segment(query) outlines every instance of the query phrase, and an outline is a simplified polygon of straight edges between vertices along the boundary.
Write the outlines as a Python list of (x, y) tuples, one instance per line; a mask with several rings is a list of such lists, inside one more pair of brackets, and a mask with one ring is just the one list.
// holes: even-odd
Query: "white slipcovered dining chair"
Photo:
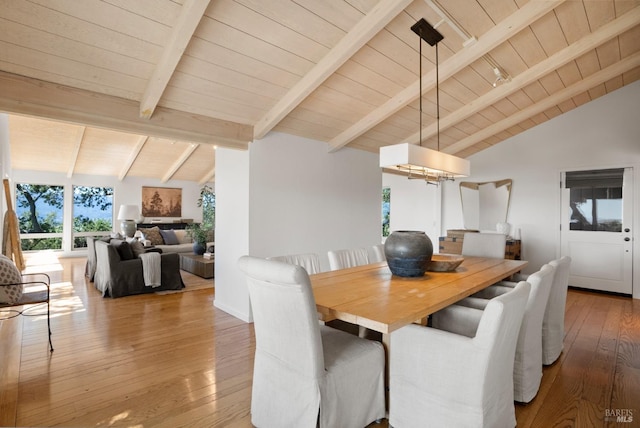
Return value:
[(302, 266), (307, 272), (310, 275), (318, 273), (321, 271), (320, 266), (319, 256), (314, 253), (307, 253), (303, 254), (298, 254), (281, 256), (277, 256), (269, 257), (268, 260), (274, 260), (295, 265)]
[(461, 254), (469, 256), (482, 257), (497, 258), (504, 259), (505, 255), (506, 235), (497, 233), (465, 233), (462, 245)]
[[(563, 349), (564, 333), (565, 311), (570, 270), (571, 260), (570, 256), (564, 256), (548, 263), (556, 268), (552, 285), (544, 316), (542, 330), (542, 360), (544, 365), (551, 365), (558, 359)], [(527, 277), (522, 275), (516, 275), (515, 278), (526, 280)], [(514, 283), (505, 283), (509, 285)]]
[(564, 334), (565, 310), (571, 261), (571, 257), (565, 256), (557, 260), (552, 261), (548, 264), (555, 266), (556, 270), (543, 321), (542, 338), (543, 364), (548, 365), (553, 364), (558, 358), (563, 350)]
[(447, 308), (469, 317), (474, 325), (472, 337), (414, 324), (404, 327), (390, 334), (390, 393), (389, 424), (395, 427), (449, 427), (454, 426), (513, 427), (516, 423), (513, 396), (513, 367), (515, 348), (522, 318), (530, 287), (527, 282), (521, 282), (515, 289), (490, 301), (484, 311), (453, 305)]
[(372, 245), (372, 257), (370, 261), (372, 263), (374, 263), (386, 261), (386, 257), (384, 251), (384, 245), (382, 244)]
[[(514, 383), (514, 399), (519, 402), (528, 403), (537, 395), (543, 374), (542, 369), (543, 362), (542, 355), (542, 330), (543, 320), (556, 269), (547, 263), (537, 272), (529, 276), (527, 280), (531, 288), (518, 338), (515, 356), (513, 379)], [(490, 299), (513, 290), (513, 286), (497, 284), (485, 289), (471, 297), (462, 300), (457, 304), (483, 310), (487, 306)], [(455, 317), (449, 317), (444, 315), (439, 317), (434, 317), (434, 323), (451, 326), (457, 323)]]
[(328, 251), (328, 255), (330, 270), (335, 270), (342, 269), (364, 265), (369, 263), (368, 254), (366, 248), (357, 248), (355, 249), (332, 250)]
[[(328, 251), (329, 266), (331, 271), (364, 265), (369, 263), (367, 248), (358, 248), (354, 249), (332, 250)], [(332, 323), (335, 327), (346, 331), (350, 330), (351, 324), (338, 320)], [(366, 337), (367, 333), (367, 329), (362, 326), (358, 326), (358, 336), (362, 338)]]
[(315, 303), (307, 271), (299, 266), (247, 256), (239, 258), (239, 266), (246, 276), (254, 320), (256, 342), (251, 407), (252, 425), (259, 427), (319, 427), (323, 428), (344, 427), (361, 428), (385, 416), (384, 380), (384, 351), (381, 344), (318, 324)]

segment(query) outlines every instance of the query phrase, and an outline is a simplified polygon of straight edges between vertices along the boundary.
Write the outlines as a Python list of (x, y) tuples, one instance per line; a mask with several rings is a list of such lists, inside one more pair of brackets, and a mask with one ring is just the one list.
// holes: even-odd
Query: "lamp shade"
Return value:
[(436, 176), (444, 174), (451, 177), (464, 177), (470, 175), (470, 162), (465, 159), (417, 145), (408, 143), (395, 144), (397, 145), (385, 146), (380, 148), (380, 167), (420, 176)]
[(137, 220), (139, 217), (139, 209), (137, 205), (121, 205), (119, 210), (117, 220)]

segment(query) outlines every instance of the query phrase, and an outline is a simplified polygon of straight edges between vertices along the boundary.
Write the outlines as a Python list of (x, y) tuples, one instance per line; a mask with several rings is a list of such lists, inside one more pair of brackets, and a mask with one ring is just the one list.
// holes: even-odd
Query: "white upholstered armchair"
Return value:
[[(529, 276), (527, 280), (531, 288), (518, 338), (515, 355), (514, 370), (514, 399), (519, 402), (529, 403), (536, 395), (539, 389), (542, 377), (542, 324), (556, 268), (548, 264), (542, 266), (541, 270)], [(490, 299), (513, 290), (514, 283), (503, 283), (506, 285), (494, 285), (457, 303), (479, 309), (483, 309), (487, 306)], [(434, 317), (434, 323), (441, 323), (447, 325), (454, 325), (457, 321), (455, 317), (448, 317), (443, 314), (439, 317)]]
[(516, 423), (513, 396), (513, 361), (518, 334), (530, 287), (529, 283), (521, 282), (514, 290), (490, 301), (484, 311), (459, 306), (453, 309), (470, 314), (473, 322), (479, 321), (473, 338), (434, 328), (411, 324), (390, 334), (390, 407), (389, 424), (395, 427), (443, 427), (458, 426), (513, 427)]
[[(565, 256), (550, 262), (548, 264), (556, 268), (547, 305), (544, 316), (542, 330), (542, 360), (544, 365), (549, 365), (554, 363), (560, 355), (563, 349), (564, 333), (565, 311), (570, 270), (571, 260), (570, 256)], [(517, 275), (520, 280), (527, 280), (526, 276)]]
[(384, 379), (384, 351), (381, 344), (318, 324), (315, 303), (307, 273), (302, 267), (275, 261), (245, 256), (239, 259), (239, 267), (246, 275), (255, 326), (256, 348), (252, 391), (251, 416), (253, 425), (258, 427), (297, 428), (318, 426), (322, 428), (346, 427), (361, 428), (385, 416)]

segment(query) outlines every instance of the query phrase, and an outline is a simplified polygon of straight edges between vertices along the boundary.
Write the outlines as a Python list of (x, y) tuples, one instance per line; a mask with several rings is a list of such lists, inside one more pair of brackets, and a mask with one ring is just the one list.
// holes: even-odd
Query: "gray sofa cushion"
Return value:
[(175, 245), (179, 244), (178, 238), (173, 230), (160, 230), (160, 233), (163, 239), (165, 245)]
[(134, 258), (138, 258), (140, 254), (141, 254), (145, 253), (145, 249), (143, 244), (139, 241), (134, 241), (130, 244), (131, 246), (131, 250), (132, 248)]
[(121, 260), (130, 260), (135, 258), (133, 251), (130, 244), (128, 242), (124, 241), (119, 243), (116, 247), (119, 255), (120, 255)]

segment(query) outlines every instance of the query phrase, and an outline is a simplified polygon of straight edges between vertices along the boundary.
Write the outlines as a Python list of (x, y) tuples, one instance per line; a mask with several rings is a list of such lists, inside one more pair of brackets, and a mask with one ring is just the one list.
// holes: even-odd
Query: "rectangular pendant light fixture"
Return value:
[(408, 174), (412, 178), (424, 178), (429, 175), (430, 181), (439, 176), (446, 176), (445, 179), (451, 179), (461, 177), (465, 177), (470, 175), (470, 162), (465, 159), (431, 149), (408, 143), (395, 144), (397, 145), (385, 146), (380, 148), (380, 167)]
[(437, 45), (444, 37), (424, 19), (421, 19), (410, 28), (420, 37), (420, 71), (419, 75), (420, 83), (420, 144), (422, 140), (422, 57), (421, 48), (423, 40), (432, 46), (436, 45), (436, 71), (437, 117), (438, 129), (437, 133), (438, 141), (438, 151), (410, 143), (403, 143), (380, 148), (380, 167), (388, 170), (405, 174), (410, 178), (416, 178), (423, 179), (428, 183), (436, 184), (446, 180), (452, 180), (458, 177), (465, 177), (470, 175), (470, 162), (465, 159), (441, 152), (439, 148), (439, 93), (438, 70), (438, 54)]

